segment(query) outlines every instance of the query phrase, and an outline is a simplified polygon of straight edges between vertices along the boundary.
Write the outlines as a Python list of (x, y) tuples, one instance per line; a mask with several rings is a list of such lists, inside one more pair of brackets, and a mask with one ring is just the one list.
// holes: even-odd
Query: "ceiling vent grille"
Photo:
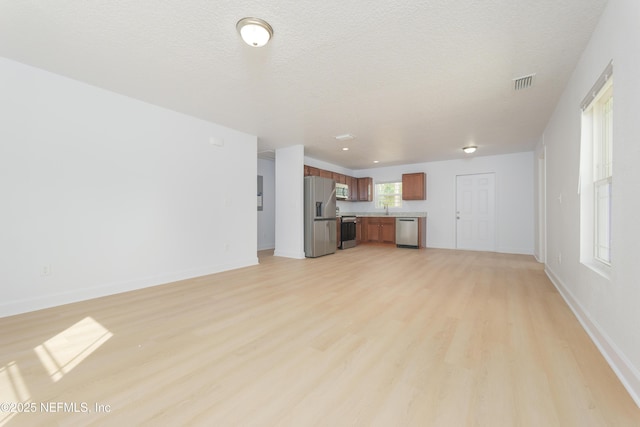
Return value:
[(529, 75), (513, 79), (514, 85), (514, 90), (517, 91), (521, 90), (526, 89), (532, 86), (535, 74), (531, 74)]

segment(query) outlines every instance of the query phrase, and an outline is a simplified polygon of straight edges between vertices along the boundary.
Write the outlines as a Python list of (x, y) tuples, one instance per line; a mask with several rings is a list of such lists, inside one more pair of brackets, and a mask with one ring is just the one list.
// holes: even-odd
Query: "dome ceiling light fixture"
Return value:
[(250, 46), (255, 47), (261, 47), (267, 44), (273, 35), (273, 29), (270, 24), (260, 18), (247, 17), (241, 19), (237, 22), (236, 27), (243, 40)]
[(477, 150), (477, 146), (467, 146), (461, 149), (465, 152), (463, 153), (469, 154), (473, 153)]
[(349, 141), (355, 139), (355, 136), (351, 134), (347, 133), (347, 134), (338, 135), (334, 137), (337, 140), (342, 142), (347, 141)]

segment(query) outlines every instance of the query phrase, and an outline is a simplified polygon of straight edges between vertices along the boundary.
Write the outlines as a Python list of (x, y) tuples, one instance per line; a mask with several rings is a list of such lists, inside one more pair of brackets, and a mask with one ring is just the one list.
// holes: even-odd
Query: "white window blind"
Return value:
[(583, 224), (593, 231), (581, 230), (581, 236), (585, 237), (591, 248), (591, 259), (607, 265), (611, 265), (611, 222), (613, 178), (613, 66), (610, 62), (582, 102), (583, 118), (581, 156), (581, 167), (579, 180), (587, 185), (581, 187), (588, 193), (580, 196), (585, 198), (586, 204), (581, 204), (581, 209), (587, 209), (580, 214), (585, 218), (590, 218), (591, 225)]
[(375, 186), (375, 204), (377, 208), (383, 208), (402, 207), (402, 182), (397, 182), (377, 183)]

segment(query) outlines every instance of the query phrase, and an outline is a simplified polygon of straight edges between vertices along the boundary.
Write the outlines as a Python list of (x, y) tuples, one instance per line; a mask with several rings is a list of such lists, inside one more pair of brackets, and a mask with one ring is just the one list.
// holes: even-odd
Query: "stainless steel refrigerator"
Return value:
[(317, 257), (329, 254), (335, 253), (336, 249), (336, 198), (335, 181), (331, 179), (315, 176), (309, 176), (304, 178), (304, 248), (306, 257)]

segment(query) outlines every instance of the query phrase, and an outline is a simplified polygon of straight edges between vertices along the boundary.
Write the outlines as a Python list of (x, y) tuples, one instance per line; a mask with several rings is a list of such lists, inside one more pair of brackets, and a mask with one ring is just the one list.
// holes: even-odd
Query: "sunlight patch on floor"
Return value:
[[(29, 392), (23, 379), (18, 366), (15, 361), (13, 361), (4, 366), (0, 367), (0, 403), (4, 403), (15, 404), (23, 402), (27, 402), (30, 398)], [(0, 426), (4, 426), (11, 418), (16, 415), (16, 411), (4, 410), (0, 412)]]
[(91, 317), (85, 317), (85, 318), (33, 349), (54, 382), (58, 381), (66, 374), (72, 370), (114, 335)]

